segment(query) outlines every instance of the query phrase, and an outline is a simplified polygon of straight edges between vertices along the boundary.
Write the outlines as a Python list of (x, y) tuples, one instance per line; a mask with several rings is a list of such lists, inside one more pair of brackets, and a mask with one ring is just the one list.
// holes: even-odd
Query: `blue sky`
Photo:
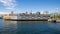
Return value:
[[(16, 6), (13, 11), (16, 12), (24, 12), (28, 11), (29, 12), (33, 12), (40, 11), (40, 12), (48, 10), (46, 11), (49, 11), (51, 13), (57, 11), (59, 8), (60, 10), (60, 0), (16, 0), (15, 4), (16, 2)], [(5, 9), (5, 5), (4, 7), (0, 1), (0, 11), (7, 12), (9, 12), (9, 10)]]

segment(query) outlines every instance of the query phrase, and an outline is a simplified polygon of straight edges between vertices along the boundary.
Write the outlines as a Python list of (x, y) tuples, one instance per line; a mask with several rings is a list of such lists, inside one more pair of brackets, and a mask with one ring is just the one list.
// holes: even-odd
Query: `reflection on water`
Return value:
[[(51, 22), (46, 22), (46, 21), (3, 21), (3, 20), (0, 20), (1, 23), (0, 23), (0, 34), (60, 34), (60, 23), (51, 23)], [(1, 25), (2, 24), (2, 25)]]
[(0, 28), (0, 34), (16, 34), (17, 25), (17, 21), (2, 21), (4, 20), (0, 21), (2, 24), (0, 24), (0, 25), (4, 25), (2, 26), (0, 26), (1, 27), (3, 28)]
[[(17, 21), (4, 21), (5, 25), (6, 34), (9, 34), (10, 33), (11, 34), (11, 33), (14, 34), (17, 32), (15, 31), (17, 28)], [(7, 32), (8, 32), (8, 33), (7, 33)]]

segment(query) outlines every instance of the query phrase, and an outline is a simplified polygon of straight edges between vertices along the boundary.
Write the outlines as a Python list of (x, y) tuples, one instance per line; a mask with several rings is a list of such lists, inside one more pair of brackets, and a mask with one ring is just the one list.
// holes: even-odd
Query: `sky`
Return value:
[(37, 12), (38, 11), (42, 13), (42, 12), (47, 11), (50, 13), (56, 12), (56, 11), (60, 10), (60, 0), (0, 0), (0, 11), (10, 13), (8, 12), (14, 11), (16, 13), (21, 13), (22, 11), (22, 13), (27, 11), (28, 12)]

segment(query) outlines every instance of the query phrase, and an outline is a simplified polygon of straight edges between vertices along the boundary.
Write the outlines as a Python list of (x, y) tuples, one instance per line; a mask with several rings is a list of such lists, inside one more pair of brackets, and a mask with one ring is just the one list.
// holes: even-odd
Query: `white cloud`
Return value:
[(0, 11), (0, 14), (8, 14), (10, 13)]
[(5, 5), (6, 9), (13, 10), (16, 6), (16, 0), (0, 0), (1, 4), (2, 2), (4, 7)]

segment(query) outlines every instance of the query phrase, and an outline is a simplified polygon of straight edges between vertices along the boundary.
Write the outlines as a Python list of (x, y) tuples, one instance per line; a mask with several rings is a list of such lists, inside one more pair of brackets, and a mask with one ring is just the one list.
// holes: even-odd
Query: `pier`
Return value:
[(54, 19), (48, 19), (48, 22), (56, 22), (60, 23), (60, 19), (56, 19), (52, 18)]

